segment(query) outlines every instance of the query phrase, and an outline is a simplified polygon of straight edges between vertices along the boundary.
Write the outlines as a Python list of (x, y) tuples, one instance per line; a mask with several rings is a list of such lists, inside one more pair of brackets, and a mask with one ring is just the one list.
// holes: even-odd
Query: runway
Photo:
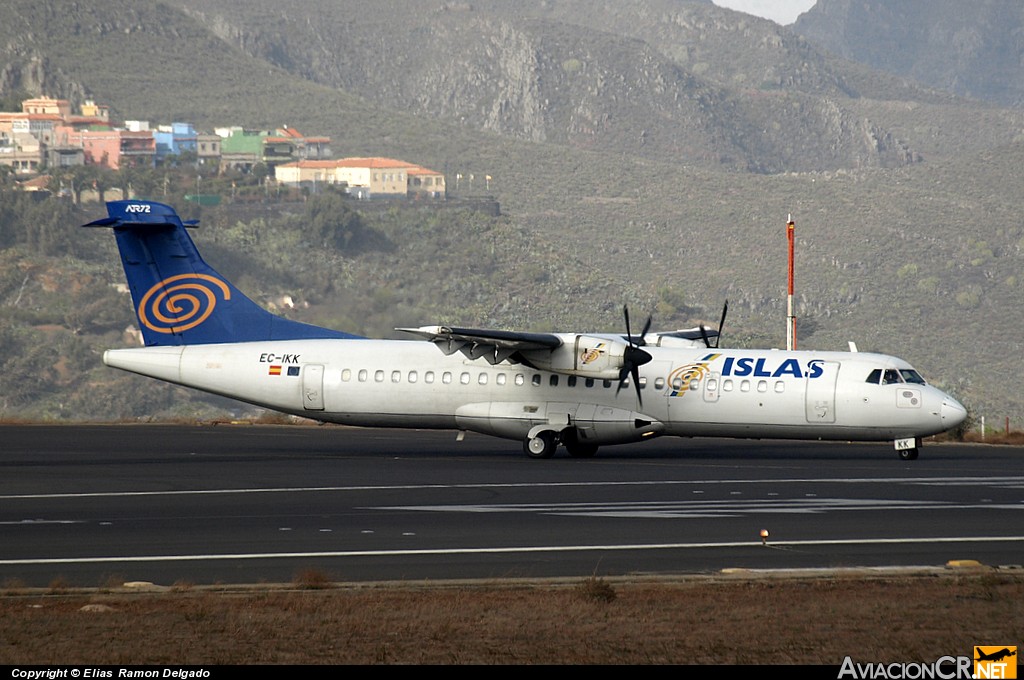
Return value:
[(941, 566), (952, 560), (976, 560), (986, 565), (1012, 567), (1024, 561), (1024, 448), (960, 444), (926, 444), (918, 461), (899, 462), (891, 445), (665, 438), (634, 445), (603, 448), (594, 459), (528, 460), (518, 443), (470, 434), (458, 442), (453, 432), (366, 430), (326, 426), (5, 426), (0, 429), (0, 583), (45, 587), (50, 585), (99, 586), (126, 581), (191, 584), (289, 582), (306, 573), (341, 581), (476, 579), (706, 573), (729, 569)]

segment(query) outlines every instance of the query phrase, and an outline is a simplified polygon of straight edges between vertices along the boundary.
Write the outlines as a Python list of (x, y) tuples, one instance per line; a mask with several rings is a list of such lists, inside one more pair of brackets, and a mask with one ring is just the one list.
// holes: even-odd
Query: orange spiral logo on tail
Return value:
[(226, 300), (230, 299), (230, 290), (225, 282), (210, 275), (198, 274), (181, 274), (162, 280), (149, 289), (139, 303), (139, 321), (147, 328), (155, 332), (167, 334), (184, 332), (201, 324), (210, 316), (216, 306), (218, 299), (217, 289), (221, 290), (219, 298)]

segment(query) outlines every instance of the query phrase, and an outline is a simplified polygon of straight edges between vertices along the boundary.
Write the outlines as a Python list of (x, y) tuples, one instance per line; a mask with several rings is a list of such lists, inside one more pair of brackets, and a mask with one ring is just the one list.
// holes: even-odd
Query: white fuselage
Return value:
[(271, 341), (108, 350), (103, 357), (107, 365), (292, 414), (348, 425), (470, 430), (520, 440), (539, 426), (576, 427), (584, 438), (596, 444), (629, 442), (656, 435), (853, 440), (890, 440), (935, 434), (960, 423), (966, 414), (962, 406), (939, 389), (923, 384), (866, 382), (875, 369), (911, 369), (907, 363), (892, 356), (864, 353), (645, 347), (652, 359), (640, 367), (642, 404), (633, 385), (550, 372), (506, 361), (493, 365), (457, 352), (447, 356), (430, 342), (356, 339)]

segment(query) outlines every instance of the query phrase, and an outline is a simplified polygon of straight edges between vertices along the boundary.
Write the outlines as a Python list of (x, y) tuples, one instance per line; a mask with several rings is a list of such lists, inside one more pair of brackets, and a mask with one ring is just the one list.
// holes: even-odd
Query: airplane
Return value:
[(855, 352), (730, 349), (718, 347), (725, 309), (717, 331), (704, 328), (650, 333), (650, 318), (637, 336), (630, 332), (628, 309), (624, 308), (626, 334), (542, 333), (436, 326), (397, 329), (419, 337), (414, 340), (371, 339), (278, 317), (257, 305), (204, 261), (186, 230), (198, 221), (183, 222), (171, 206), (141, 199), (107, 202), (108, 216), (83, 226), (113, 228), (145, 346), (105, 351), (105, 365), (298, 416), (351, 426), (444, 429), (473, 432), (521, 441), (528, 457), (550, 459), (562, 445), (571, 457), (591, 458), (601, 446), (637, 442), (660, 436), (806, 439), (811, 440), (892, 441), (900, 460), (917, 459), (923, 437), (947, 431), (964, 421), (968, 413), (956, 399), (927, 383), (909, 363), (891, 355)]
[(995, 652), (987, 653), (982, 652), (980, 647), (975, 648), (978, 652), (977, 661), (1000, 661), (1005, 658), (1016, 655), (1016, 649), (1012, 650), (1005, 647)]

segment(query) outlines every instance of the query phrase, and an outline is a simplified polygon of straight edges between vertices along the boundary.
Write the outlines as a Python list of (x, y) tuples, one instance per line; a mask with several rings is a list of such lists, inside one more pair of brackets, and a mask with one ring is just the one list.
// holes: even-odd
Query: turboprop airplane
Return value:
[(103, 360), (106, 365), (291, 414), (327, 422), (359, 426), (449, 429), (475, 432), (522, 441), (528, 457), (551, 458), (560, 444), (574, 457), (593, 457), (599, 446), (640, 441), (662, 435), (874, 441), (893, 441), (901, 460), (917, 459), (923, 437), (953, 428), (966, 418), (966, 409), (953, 398), (925, 382), (909, 363), (895, 357), (875, 353), (720, 349), (718, 332), (705, 329), (651, 333), (649, 318), (639, 335), (632, 335), (625, 309), (626, 334), (533, 333), (440, 326), (403, 329), (428, 341), (368, 339), (275, 316), (249, 299), (203, 261), (183, 223), (170, 205), (129, 199), (107, 203), (108, 216), (84, 226), (114, 229), (145, 347), (106, 350)]

